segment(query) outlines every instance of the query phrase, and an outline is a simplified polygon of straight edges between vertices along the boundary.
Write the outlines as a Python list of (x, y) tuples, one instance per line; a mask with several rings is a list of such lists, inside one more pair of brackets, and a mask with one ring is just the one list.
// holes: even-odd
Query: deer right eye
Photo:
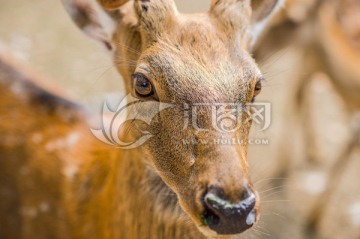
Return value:
[(144, 75), (140, 74), (133, 74), (132, 77), (134, 81), (134, 88), (137, 95), (141, 97), (149, 97), (153, 95), (154, 93), (154, 88), (152, 84)]
[(255, 85), (254, 92), (254, 97), (258, 95), (258, 93), (259, 95), (262, 89), (262, 81), (264, 80), (258, 80)]

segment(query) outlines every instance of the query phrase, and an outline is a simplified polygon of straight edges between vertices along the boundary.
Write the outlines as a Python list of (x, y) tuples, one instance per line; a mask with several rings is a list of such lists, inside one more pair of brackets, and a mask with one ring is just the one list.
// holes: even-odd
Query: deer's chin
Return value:
[(229, 236), (224, 237), (215, 232), (205, 225), (203, 225), (203, 223), (201, 220), (200, 212), (204, 209), (193, 210), (189, 209), (189, 206), (180, 199), (179, 198), (179, 203), (181, 208), (185, 213), (187, 216), (194, 224), (197, 230), (198, 230), (207, 238), (229, 238)]
[(208, 227), (204, 225), (202, 225), (202, 223), (200, 219), (196, 217), (191, 215), (188, 213), (186, 213), (191, 220), (195, 225), (195, 226), (200, 232), (201, 233), (207, 238), (229, 238), (229, 235), (225, 236), (224, 235), (220, 235), (216, 232), (212, 230)]
[[(211, 238), (219, 238), (219, 235), (214, 231), (204, 226), (200, 226), (199, 228), (198, 226), (198, 230), (204, 235), (206, 236), (204, 237)], [(220, 238), (229, 238), (229, 236), (223, 237), (220, 236)]]
[[(247, 230), (241, 233), (235, 234), (222, 235), (217, 233), (216, 231), (212, 230), (206, 226), (197, 226), (198, 229), (205, 237), (211, 239), (209, 238), (226, 239), (230, 239), (240, 235), (252, 229), (247, 229)], [(258, 219), (255, 224), (256, 226)]]

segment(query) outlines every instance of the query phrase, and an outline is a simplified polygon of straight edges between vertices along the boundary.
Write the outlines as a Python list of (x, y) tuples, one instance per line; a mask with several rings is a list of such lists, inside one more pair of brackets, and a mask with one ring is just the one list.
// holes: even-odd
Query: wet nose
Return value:
[(254, 225), (257, 217), (255, 208), (256, 200), (255, 195), (248, 187), (243, 194), (243, 196), (241, 200), (235, 203), (233, 203), (225, 199), (221, 191), (215, 189), (211, 189), (207, 191), (203, 198), (203, 202), (205, 210), (202, 216), (203, 222), (206, 225), (211, 229), (222, 235), (237, 234), (242, 232), (248, 229)]

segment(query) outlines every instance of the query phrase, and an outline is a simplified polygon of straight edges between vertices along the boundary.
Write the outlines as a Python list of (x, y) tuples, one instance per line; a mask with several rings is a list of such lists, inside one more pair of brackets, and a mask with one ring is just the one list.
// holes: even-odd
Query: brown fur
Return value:
[(115, 0), (98, 0), (98, 1), (104, 8), (109, 9), (113, 9), (119, 7), (127, 2), (127, 0), (121, 0), (123, 1)]
[[(214, 185), (222, 188), (228, 200), (236, 202), (241, 199), (246, 183), (252, 187), (248, 172), (247, 159), (247, 145), (184, 145), (180, 139), (211, 139), (225, 136), (215, 132), (198, 132), (190, 128), (183, 131), (181, 123), (183, 118), (182, 103), (247, 103), (253, 99), (255, 82), (262, 76), (248, 52), (249, 43), (252, 39), (252, 24), (257, 24), (251, 16), (250, 1), (213, 1), (210, 13), (184, 15), (177, 12), (175, 4), (171, 1), (161, 0), (139, 1), (128, 3), (118, 12), (106, 12), (94, 2), (77, 0), (63, 0), (66, 6), (77, 25), (85, 30), (87, 34), (106, 45), (114, 53), (114, 61), (125, 82), (127, 93), (134, 93), (131, 74), (140, 71), (148, 77), (156, 87), (160, 101), (175, 104), (175, 108), (162, 111), (149, 129), (157, 134), (142, 146), (131, 150), (123, 150), (106, 146), (90, 134), (88, 119), (94, 117), (79, 106), (72, 102), (52, 94), (32, 82), (22, 70), (1, 58), (0, 95), (1, 168), (0, 172), (2, 200), (0, 204), (1, 219), (0, 238), (122, 238), (126, 239), (147, 238), (205, 238), (204, 234), (216, 236), (214, 232), (202, 224), (200, 216), (203, 210), (201, 199), (207, 187)], [(247, 140), (250, 123), (243, 120), (242, 129), (230, 136)], [(209, 110), (204, 109), (199, 116), (202, 126), (209, 126)], [(121, 5), (123, 1), (112, 1), (113, 7)], [(260, 20), (267, 16), (255, 11)], [(99, 1), (106, 9), (110, 6), (103, 1)], [(133, 123), (134, 132), (140, 125)], [(107, 25), (113, 19), (114, 28)], [(136, 62), (136, 66), (122, 64), (127, 63)], [(260, 205), (257, 197), (257, 211)]]

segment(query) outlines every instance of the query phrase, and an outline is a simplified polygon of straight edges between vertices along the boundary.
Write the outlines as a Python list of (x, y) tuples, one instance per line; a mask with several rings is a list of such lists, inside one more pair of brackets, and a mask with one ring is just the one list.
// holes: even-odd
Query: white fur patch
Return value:
[(67, 137), (54, 140), (49, 142), (45, 145), (45, 149), (49, 152), (56, 151), (54, 150), (68, 149), (72, 147), (77, 143), (80, 138), (80, 136), (78, 133), (74, 132), (72, 133), (70, 133)]
[(75, 176), (78, 170), (78, 165), (75, 163), (69, 163), (64, 167), (63, 172), (63, 174), (70, 180), (72, 180)]

